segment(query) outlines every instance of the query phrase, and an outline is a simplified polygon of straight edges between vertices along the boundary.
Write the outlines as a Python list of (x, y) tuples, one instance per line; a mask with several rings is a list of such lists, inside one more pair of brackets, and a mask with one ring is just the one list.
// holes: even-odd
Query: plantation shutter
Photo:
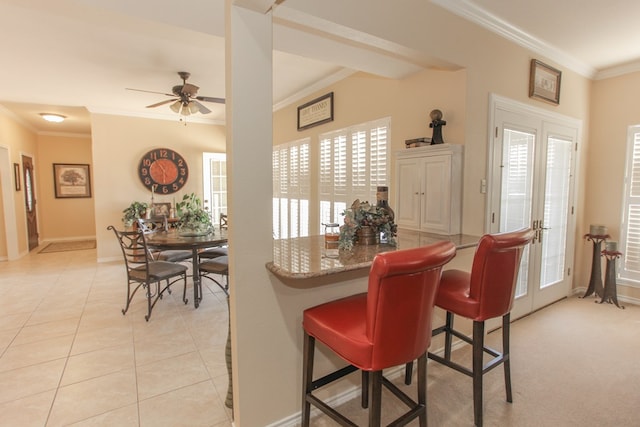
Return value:
[(309, 155), (309, 138), (275, 147), (272, 155), (273, 173), (273, 235), (275, 239), (301, 237), (309, 235), (310, 162)]
[(627, 153), (627, 163), (625, 181), (625, 202), (620, 247), (623, 254), (620, 275), (621, 278), (633, 281), (640, 282), (640, 126), (632, 126), (629, 132), (629, 145)]
[[(342, 213), (356, 199), (376, 204), (376, 193), (378, 185), (388, 185), (389, 134), (390, 120), (386, 118), (344, 129), (320, 135), (320, 159), (319, 174), (320, 220), (321, 224), (333, 222), (343, 223)], [(320, 224), (320, 233), (324, 229)]]

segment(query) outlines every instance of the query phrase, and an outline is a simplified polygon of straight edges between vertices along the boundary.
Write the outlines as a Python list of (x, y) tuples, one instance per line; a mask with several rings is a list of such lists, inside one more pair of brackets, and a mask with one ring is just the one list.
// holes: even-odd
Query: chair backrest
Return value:
[(442, 266), (455, 256), (455, 244), (443, 241), (425, 247), (381, 253), (375, 257), (369, 274), (367, 306), (366, 335), (373, 344), (372, 364), (374, 368), (382, 368), (402, 364), (415, 359), (426, 351), (431, 340), (431, 321), (435, 298), (440, 281)]
[(168, 221), (166, 216), (155, 216), (157, 217), (145, 218), (138, 218), (137, 220), (138, 228), (142, 230), (144, 233), (148, 233), (160, 231), (168, 231)]
[(128, 273), (132, 269), (144, 264), (147, 271), (149, 270), (148, 266), (150, 261), (151, 261), (145, 238), (144, 233), (141, 229), (129, 231), (119, 231), (113, 226), (108, 226), (107, 229), (113, 230), (117, 238), (121, 248)]
[(229, 227), (228, 226), (227, 219), (228, 219), (227, 214), (221, 213), (220, 212), (219, 225), (220, 229)]
[(511, 232), (484, 235), (479, 242), (473, 261), (471, 273), (469, 298), (479, 302), (478, 316), (472, 320), (481, 321), (502, 316), (510, 311), (513, 303), (522, 254), (526, 245), (530, 243), (534, 235), (532, 229), (522, 229)]

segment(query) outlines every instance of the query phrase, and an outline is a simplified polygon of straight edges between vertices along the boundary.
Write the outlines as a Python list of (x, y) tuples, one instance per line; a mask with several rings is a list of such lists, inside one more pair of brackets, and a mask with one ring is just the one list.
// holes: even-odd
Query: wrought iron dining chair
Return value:
[[(229, 273), (228, 260), (228, 255), (220, 255), (212, 258), (207, 258), (199, 263), (199, 270), (200, 278), (207, 278), (212, 281), (228, 296), (229, 282), (228, 277)], [(214, 277), (214, 275), (218, 275), (224, 277), (224, 286), (219, 280)]]
[(141, 287), (144, 291), (147, 299), (147, 313), (144, 320), (149, 321), (153, 309), (158, 300), (162, 298), (165, 291), (171, 292), (170, 286), (182, 279), (184, 283), (183, 294), (183, 302), (187, 304), (186, 294), (187, 280), (187, 267), (181, 264), (165, 261), (157, 261), (152, 259), (146, 241), (144, 232), (140, 229), (129, 231), (120, 231), (112, 226), (106, 227), (115, 233), (123, 254), (127, 275), (127, 295), (126, 306), (122, 310), (123, 316), (127, 312), (134, 296)]
[[(160, 251), (151, 249), (150, 254), (154, 260), (173, 262), (182, 262), (191, 260), (193, 255), (191, 251), (187, 250), (166, 250)], [(169, 230), (168, 221), (166, 216), (162, 216), (160, 217), (153, 217), (144, 219), (140, 218), (137, 221), (138, 227), (146, 234), (147, 234)]]

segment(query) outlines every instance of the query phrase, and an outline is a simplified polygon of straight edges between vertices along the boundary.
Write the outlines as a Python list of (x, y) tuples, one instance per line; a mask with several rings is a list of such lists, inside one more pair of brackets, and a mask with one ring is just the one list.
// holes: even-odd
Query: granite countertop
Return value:
[(324, 255), (324, 235), (274, 240), (273, 261), (266, 264), (266, 268), (276, 276), (282, 279), (307, 279), (314, 278), (351, 271), (370, 268), (376, 253), (418, 247), (444, 240), (452, 241), (459, 250), (477, 245), (480, 237), (460, 234), (456, 235), (440, 235), (399, 229), (397, 238), (398, 246), (392, 246), (384, 244), (372, 245), (355, 245), (352, 251), (340, 251), (338, 258), (329, 258)]

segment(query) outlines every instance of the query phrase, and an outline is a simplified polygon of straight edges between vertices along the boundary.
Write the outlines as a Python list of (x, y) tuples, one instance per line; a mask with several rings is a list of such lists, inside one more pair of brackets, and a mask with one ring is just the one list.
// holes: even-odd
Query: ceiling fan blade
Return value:
[(171, 99), (166, 100), (153, 104), (149, 105), (145, 108), (152, 108), (167, 104), (175, 101), (177, 99), (173, 98)]
[(129, 88), (125, 88), (125, 90), (128, 90), (142, 92), (158, 94), (162, 95), (169, 96), (173, 97), (175, 95), (162, 92), (151, 91), (138, 89)]
[(181, 92), (190, 96), (191, 97), (195, 97), (199, 88), (199, 87), (189, 83), (185, 83), (182, 88)]
[(220, 98), (203, 96), (197, 96), (194, 98), (201, 101), (218, 103), (224, 104), (225, 103), (225, 99), (224, 98)]
[(211, 113), (211, 110), (210, 110), (202, 104), (199, 102), (195, 100), (190, 101), (195, 104), (198, 108), (198, 111), (202, 114), (206, 114)]

